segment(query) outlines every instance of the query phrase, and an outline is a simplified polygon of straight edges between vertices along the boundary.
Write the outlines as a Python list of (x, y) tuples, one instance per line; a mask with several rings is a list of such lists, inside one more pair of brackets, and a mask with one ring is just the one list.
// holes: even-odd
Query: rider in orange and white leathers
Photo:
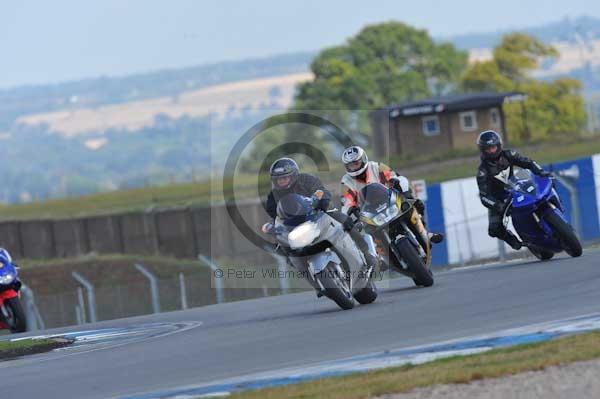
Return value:
[[(352, 146), (344, 150), (342, 157), (342, 161), (346, 169), (346, 174), (342, 177), (341, 184), (341, 190), (342, 212), (348, 215), (356, 214), (359, 208), (358, 199), (359, 193), (362, 188), (371, 183), (381, 183), (402, 192), (405, 197), (410, 198), (414, 198), (410, 184), (407, 178), (399, 175), (387, 165), (379, 162), (369, 161), (366, 153), (360, 146)], [(443, 239), (442, 233), (430, 233), (430, 238), (433, 243), (440, 243)], [(421, 200), (417, 199), (415, 203), (416, 210), (422, 215), (424, 215), (425, 208), (424, 204)]]

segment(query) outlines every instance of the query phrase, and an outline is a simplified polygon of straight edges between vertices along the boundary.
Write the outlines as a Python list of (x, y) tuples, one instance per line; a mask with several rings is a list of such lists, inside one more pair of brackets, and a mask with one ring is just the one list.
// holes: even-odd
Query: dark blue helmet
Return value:
[(0, 248), (0, 262), (3, 264), (10, 264), (12, 263), (12, 259), (10, 255), (6, 249), (2, 248)]
[[(280, 158), (273, 163), (270, 168), (270, 174), (272, 183), (274, 188), (279, 189), (286, 189), (292, 186), (296, 182), (299, 172), (299, 168), (297, 164), (293, 159), (289, 158)], [(278, 184), (278, 179), (286, 177), (290, 177), (289, 181), (284, 186)]]
[(477, 142), (482, 158), (486, 160), (496, 160), (500, 156), (502, 149), (502, 139), (499, 134), (492, 130), (488, 130), (481, 133), (478, 138)]

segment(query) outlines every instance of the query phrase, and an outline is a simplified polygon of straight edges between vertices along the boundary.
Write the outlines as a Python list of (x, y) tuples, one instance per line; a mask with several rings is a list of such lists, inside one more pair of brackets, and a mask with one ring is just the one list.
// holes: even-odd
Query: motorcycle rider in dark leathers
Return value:
[[(315, 209), (328, 210), (331, 199), (331, 193), (324, 186), (318, 177), (308, 174), (299, 172), (299, 168), (296, 162), (290, 158), (280, 158), (271, 165), (270, 172), (272, 184), (272, 190), (268, 195), (265, 207), (267, 214), (274, 220), (277, 215), (277, 205), (280, 200), (287, 195), (293, 193), (308, 197), (312, 197), (315, 202), (313, 205)], [(365, 255), (367, 265), (374, 267), (378, 264), (378, 259), (369, 252), (368, 244), (363, 239), (361, 235), (355, 228), (348, 232), (360, 251)], [(344, 225), (348, 216), (339, 211), (328, 211), (328, 215)], [(322, 196), (318, 199), (312, 196), (318, 191), (322, 191)], [(268, 228), (267, 223), (263, 228), (264, 233)]]
[(531, 170), (534, 174), (547, 177), (552, 176), (551, 172), (546, 171), (537, 163), (513, 150), (503, 148), (503, 143), (499, 134), (492, 130), (482, 131), (478, 138), (477, 143), (479, 148), (481, 161), (476, 177), (479, 190), (480, 199), (483, 205), (488, 208), (489, 227), (488, 234), (492, 237), (500, 238), (517, 251), (523, 244), (514, 234), (506, 229), (503, 222), (503, 215), (510, 199), (503, 180), (511, 176), (513, 171), (513, 166)]

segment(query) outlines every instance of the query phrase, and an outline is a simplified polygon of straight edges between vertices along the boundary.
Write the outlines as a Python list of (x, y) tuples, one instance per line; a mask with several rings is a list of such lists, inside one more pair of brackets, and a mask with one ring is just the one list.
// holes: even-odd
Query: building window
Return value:
[(437, 114), (432, 116), (430, 116), (422, 117), (423, 131), (424, 135), (428, 136), (432, 136), (440, 134), (439, 121)]
[(491, 109), (490, 110), (490, 122), (492, 126), (499, 126), (500, 124), (500, 118), (499, 111), (497, 108), (493, 108)]
[(476, 113), (475, 111), (469, 111), (467, 112), (463, 112), (459, 114), (461, 129), (464, 131), (472, 131), (477, 129), (478, 128), (477, 124)]

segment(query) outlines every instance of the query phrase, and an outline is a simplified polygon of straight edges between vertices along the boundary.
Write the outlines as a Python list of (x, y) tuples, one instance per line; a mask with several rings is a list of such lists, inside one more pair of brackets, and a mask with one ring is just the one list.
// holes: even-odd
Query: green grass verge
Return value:
[(238, 393), (228, 397), (233, 399), (276, 398), (280, 399), (305, 398), (350, 399), (368, 398), (389, 394), (407, 392), (416, 388), (442, 384), (460, 384), (482, 379), (506, 376), (528, 371), (542, 370), (547, 367), (568, 363), (600, 358), (600, 332), (593, 332), (540, 343), (521, 345), (504, 349), (499, 349), (476, 355), (451, 357), (419, 365), (409, 365), (365, 373), (361, 373), (306, 382), (294, 385)]
[[(220, 179), (212, 183), (208, 182), (189, 183), (118, 191), (97, 194), (88, 196), (16, 205), (8, 205), (0, 206), (0, 220), (20, 220), (46, 218), (63, 218), (145, 210), (158, 207), (189, 206), (205, 205), (223, 200)], [(412, 179), (425, 179), (429, 184), (462, 177), (474, 176), (478, 163), (476, 152), (463, 150), (439, 155), (420, 154), (409, 159), (393, 159), (386, 161), (395, 169)], [(551, 142), (515, 148), (541, 163), (549, 163), (573, 159), (600, 153), (600, 138), (593, 137), (570, 142), (558, 140)], [(256, 186), (257, 182), (256, 176), (244, 175), (236, 178), (236, 197), (241, 198), (254, 198), (257, 194)], [(337, 183), (343, 172), (341, 165), (334, 164), (331, 171), (319, 174), (325, 182)]]
[(0, 341), (0, 359), (9, 359), (22, 356), (47, 352), (51, 350), (69, 345), (71, 341), (63, 339), (54, 338), (50, 339), (25, 339), (17, 341)]
[(26, 340), (12, 341), (0, 341), (0, 352), (4, 351), (20, 349), (31, 348), (42, 345), (46, 345), (50, 343), (54, 342), (54, 340), (48, 339), (24, 339)]

